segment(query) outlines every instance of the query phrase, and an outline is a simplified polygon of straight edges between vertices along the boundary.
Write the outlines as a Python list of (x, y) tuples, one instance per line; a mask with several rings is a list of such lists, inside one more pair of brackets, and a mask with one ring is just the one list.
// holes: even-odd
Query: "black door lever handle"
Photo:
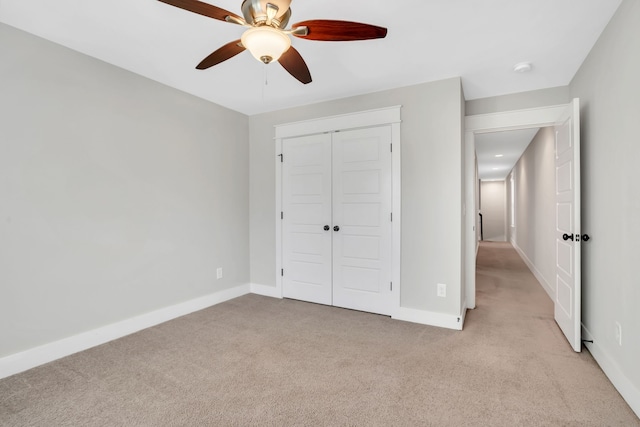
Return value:
[[(581, 240), (585, 242), (589, 241), (591, 239), (589, 235), (587, 234), (579, 235), (581, 234), (576, 234), (575, 237), (575, 241), (579, 242)], [(568, 240), (574, 241), (574, 234), (569, 234), (565, 233), (564, 235), (563, 233), (563, 240), (567, 241)]]

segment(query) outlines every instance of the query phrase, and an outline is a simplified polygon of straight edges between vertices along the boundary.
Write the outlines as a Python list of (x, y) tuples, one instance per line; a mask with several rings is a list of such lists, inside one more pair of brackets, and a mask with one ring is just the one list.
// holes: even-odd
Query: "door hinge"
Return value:
[(392, 214), (391, 212), (390, 217), (391, 223), (393, 220), (393, 212)]
[(283, 213), (281, 210), (281, 219), (284, 219)]
[(390, 151), (393, 152), (393, 148), (392, 150), (393, 147), (393, 144), (390, 144)]
[(393, 284), (394, 283), (390, 282), (390, 291), (393, 291)]
[(281, 163), (283, 163), (284, 155), (282, 154), (277, 155), (281, 158)]
[(283, 278), (284, 274), (284, 269), (281, 269), (281, 275)]

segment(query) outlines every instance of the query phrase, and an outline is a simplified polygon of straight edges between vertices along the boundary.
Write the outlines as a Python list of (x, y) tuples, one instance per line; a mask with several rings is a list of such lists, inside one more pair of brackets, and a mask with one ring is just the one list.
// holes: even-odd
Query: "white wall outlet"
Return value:
[(438, 285), (437, 283), (437, 296), (445, 298), (446, 296), (447, 285), (439, 283)]
[(620, 345), (618, 346), (622, 346), (622, 332), (621, 325), (620, 323), (616, 321), (615, 324), (615, 336), (616, 342)]
[(223, 276), (223, 271), (221, 267), (219, 269), (218, 267), (216, 271), (217, 279), (221, 279)]

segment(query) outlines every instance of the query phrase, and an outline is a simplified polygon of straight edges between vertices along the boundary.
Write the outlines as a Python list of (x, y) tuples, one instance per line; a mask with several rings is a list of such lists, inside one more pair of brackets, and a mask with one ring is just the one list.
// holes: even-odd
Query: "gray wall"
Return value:
[[(629, 381), (629, 388), (635, 392), (636, 400), (635, 411), (640, 414), (640, 313), (638, 306), (640, 300), (640, 160), (639, 126), (640, 112), (640, 2), (636, 0), (624, 0), (619, 9), (570, 84), (571, 96), (581, 98), (582, 174), (582, 231), (591, 235), (592, 240), (583, 246), (583, 323), (591, 334), (598, 349), (612, 361)], [(616, 321), (622, 325), (623, 345), (619, 346), (615, 341), (614, 326)]]
[(465, 252), (466, 236), (464, 231), (466, 226), (466, 216), (469, 212), (466, 205), (466, 194), (467, 190), (465, 176), (466, 159), (465, 126), (466, 104), (461, 79), (459, 79), (460, 89), (459, 98), (460, 96), (460, 123), (461, 155), (460, 159), (461, 177), (461, 183), (460, 202), (462, 209), (460, 220), (460, 245), (461, 249), (460, 266), (460, 278), (459, 308), (458, 310), (461, 315), (466, 315), (467, 305), (467, 286), (466, 282), (467, 278), (467, 257), (469, 254)]
[(509, 231), (509, 239), (525, 256), (536, 271), (538, 279), (542, 278), (544, 287), (550, 295), (555, 295), (555, 157), (555, 135), (553, 127), (540, 129), (516, 164), (507, 180), (507, 191), (508, 219), (511, 213), (511, 187), (510, 178), (513, 173), (515, 188), (515, 228), (508, 227)]
[(505, 181), (484, 181), (481, 183), (480, 194), (481, 205), (480, 209), (483, 216), (483, 240), (488, 241), (501, 241), (503, 242), (507, 240), (506, 217), (506, 192)]
[[(392, 90), (250, 117), (251, 199), (251, 283), (275, 287), (275, 161), (274, 125), (397, 105), (402, 105), (401, 143), (402, 147), (402, 257), (401, 274), (402, 278), (401, 299), (404, 307), (456, 315), (460, 313), (462, 247), (461, 243), (462, 137), (462, 108), (460, 78)], [(447, 298), (437, 298), (436, 293), (437, 282), (449, 284)]]
[[(14, 29), (0, 23), (0, 248), (0, 357), (157, 309), (249, 282), (248, 118)], [(216, 281), (216, 267), (223, 267), (224, 278)]]

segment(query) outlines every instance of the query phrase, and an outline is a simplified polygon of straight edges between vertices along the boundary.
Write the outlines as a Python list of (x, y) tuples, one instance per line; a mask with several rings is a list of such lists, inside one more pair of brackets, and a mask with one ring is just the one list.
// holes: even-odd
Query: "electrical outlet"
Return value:
[(622, 332), (621, 325), (620, 323), (616, 321), (615, 324), (615, 338), (620, 347), (621, 345), (622, 347)]
[(223, 276), (223, 271), (221, 267), (219, 268), (217, 268), (216, 275), (217, 275), (217, 279), (221, 279)]
[(445, 298), (446, 296), (447, 285), (439, 283), (438, 285), (437, 283), (437, 296)]

